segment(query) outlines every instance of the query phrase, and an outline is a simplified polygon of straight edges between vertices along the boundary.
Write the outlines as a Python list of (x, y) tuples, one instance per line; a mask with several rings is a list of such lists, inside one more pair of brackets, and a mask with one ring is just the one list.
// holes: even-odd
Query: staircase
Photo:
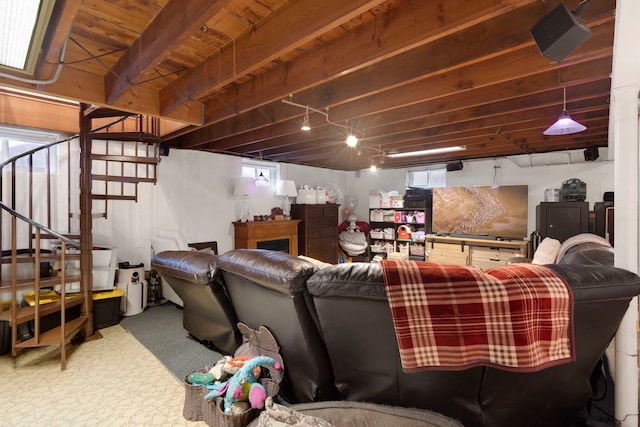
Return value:
[[(137, 201), (139, 183), (155, 183), (159, 153), (159, 120), (105, 108), (98, 108), (81, 104), (79, 112), (80, 132), (76, 136), (23, 153), (0, 164), (0, 234), (2, 279), (0, 283), (0, 354), (10, 351), (14, 358), (24, 349), (46, 346), (60, 346), (61, 369), (66, 369), (66, 344), (76, 336), (83, 339), (94, 335), (92, 288), (92, 223), (95, 218), (107, 219), (109, 202), (113, 200)], [(68, 261), (80, 261), (80, 275), (67, 274)], [(71, 293), (67, 288), (69, 284), (80, 282), (80, 292)], [(43, 171), (34, 166), (37, 157), (46, 159)], [(10, 348), (3, 348), (2, 338), (10, 334)], [(58, 326), (50, 327), (52, 316)], [(76, 315), (69, 314), (73, 308)]]

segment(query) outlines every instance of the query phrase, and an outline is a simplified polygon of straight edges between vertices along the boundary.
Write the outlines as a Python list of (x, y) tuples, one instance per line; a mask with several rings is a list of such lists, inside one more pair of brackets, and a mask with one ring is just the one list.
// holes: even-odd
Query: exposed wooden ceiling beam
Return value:
[[(446, 96), (463, 95), (465, 91), (477, 88), (488, 87), (497, 83), (515, 81), (529, 76), (554, 70), (558, 67), (537, 54), (531, 54), (538, 49), (527, 40), (521, 49), (513, 50), (504, 55), (486, 55), (483, 62), (471, 61), (470, 65), (457, 68), (443, 66), (425, 74), (426, 78), (420, 79), (415, 65), (409, 65), (416, 61), (425, 61), (425, 55), (404, 54), (367, 68), (347, 75), (340, 79), (317, 86), (301, 95), (302, 103), (310, 100), (320, 101), (330, 94), (338, 104), (332, 107), (329, 114), (333, 121), (339, 122)], [(590, 49), (578, 49), (572, 56), (572, 60), (561, 66), (564, 67), (612, 56), (612, 48), (608, 41), (613, 30), (613, 22), (607, 22), (597, 27), (592, 36), (587, 42)], [(270, 120), (255, 114), (256, 122), (242, 115), (226, 122), (237, 124), (227, 128), (226, 136), (243, 139), (242, 133), (255, 128), (269, 126), (301, 115), (304, 111), (288, 111), (276, 103), (268, 109)], [(207, 126), (199, 129), (176, 141), (181, 147), (190, 148), (204, 145), (225, 136), (225, 126)], [(367, 123), (356, 120), (351, 123), (357, 128)], [(504, 68), (497, 69), (496, 62), (505, 63)], [(308, 101), (309, 105), (318, 105)]]
[[(395, 9), (379, 15), (376, 19), (364, 24), (356, 31), (350, 32), (327, 46), (264, 73), (252, 80), (237, 86), (232, 90), (226, 91), (206, 103), (204, 124), (214, 123), (250, 109), (257, 105), (263, 105), (310, 88), (321, 82), (327, 82), (402, 53), (507, 13), (534, 1), (505, 1), (497, 5), (491, 0), (482, 0), (471, 2), (457, 0), (442, 3), (419, 1), (410, 2), (410, 7)], [(328, 105), (328, 99), (321, 104), (314, 105), (319, 108)]]
[(183, 0), (170, 0), (112, 68), (105, 78), (107, 104), (113, 104), (142, 76), (148, 73), (174, 51), (176, 47), (183, 43), (204, 25), (211, 18), (226, 7), (230, 0), (190, 0), (187, 6)]
[(334, 28), (360, 15), (384, 0), (322, 0), (311, 2), (296, 1), (289, 4), (282, 10), (257, 23), (241, 37), (213, 55), (161, 91), (160, 96), (163, 115), (172, 111), (182, 103), (190, 99), (200, 99), (211, 94), (242, 76), (255, 70), (276, 59), (284, 53), (304, 44), (321, 35), (329, 29)]

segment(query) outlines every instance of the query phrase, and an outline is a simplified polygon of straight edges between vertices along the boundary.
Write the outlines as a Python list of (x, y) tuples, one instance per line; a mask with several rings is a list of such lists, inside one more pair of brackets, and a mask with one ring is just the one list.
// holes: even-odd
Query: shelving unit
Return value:
[(426, 221), (430, 221), (430, 214), (427, 210), (427, 201), (421, 207), (399, 208), (401, 207), (369, 209), (370, 233), (370, 253), (371, 259), (379, 254), (384, 255), (391, 251), (407, 255), (407, 259), (422, 261), (426, 260), (427, 251), (425, 245), (425, 237), (430, 228)]

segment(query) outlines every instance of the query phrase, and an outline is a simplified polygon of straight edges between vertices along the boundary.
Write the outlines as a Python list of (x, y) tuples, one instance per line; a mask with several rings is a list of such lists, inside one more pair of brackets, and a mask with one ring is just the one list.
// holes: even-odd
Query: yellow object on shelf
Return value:
[[(120, 289), (116, 288), (110, 291), (96, 292), (92, 294), (93, 301), (125, 296), (125, 292)], [(46, 292), (41, 292), (39, 298), (40, 304), (45, 304), (61, 300), (60, 299), (60, 294), (53, 290), (50, 290)], [(35, 305), (35, 291), (24, 292), (23, 296), (24, 300), (31, 306)], [(67, 298), (72, 298), (77, 296), (79, 294), (67, 294)]]
[(122, 297), (125, 296), (125, 291), (121, 289), (117, 288), (112, 289), (114, 290), (108, 291), (94, 292), (92, 296), (93, 301), (118, 297)]

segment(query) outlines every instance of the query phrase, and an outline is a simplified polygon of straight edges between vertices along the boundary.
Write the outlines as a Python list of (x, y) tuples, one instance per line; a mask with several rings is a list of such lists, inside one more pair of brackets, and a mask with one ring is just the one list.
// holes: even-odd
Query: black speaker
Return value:
[(159, 149), (159, 155), (162, 156), (169, 156), (170, 147), (166, 145), (162, 144), (160, 144)]
[(558, 62), (566, 57), (590, 37), (591, 32), (586, 26), (580, 15), (583, 8), (588, 6), (588, 2), (583, 5), (575, 12), (571, 12), (562, 4), (559, 5), (533, 27), (530, 32), (538, 48), (542, 55)]
[(595, 147), (588, 147), (588, 148), (584, 150), (584, 157), (585, 161), (594, 161), (598, 159), (599, 157), (599, 152), (598, 147), (594, 146)]
[(454, 171), (458, 171), (463, 169), (463, 165), (462, 161), (457, 161), (459, 162), (449, 163), (446, 166), (446, 170), (449, 172)]

